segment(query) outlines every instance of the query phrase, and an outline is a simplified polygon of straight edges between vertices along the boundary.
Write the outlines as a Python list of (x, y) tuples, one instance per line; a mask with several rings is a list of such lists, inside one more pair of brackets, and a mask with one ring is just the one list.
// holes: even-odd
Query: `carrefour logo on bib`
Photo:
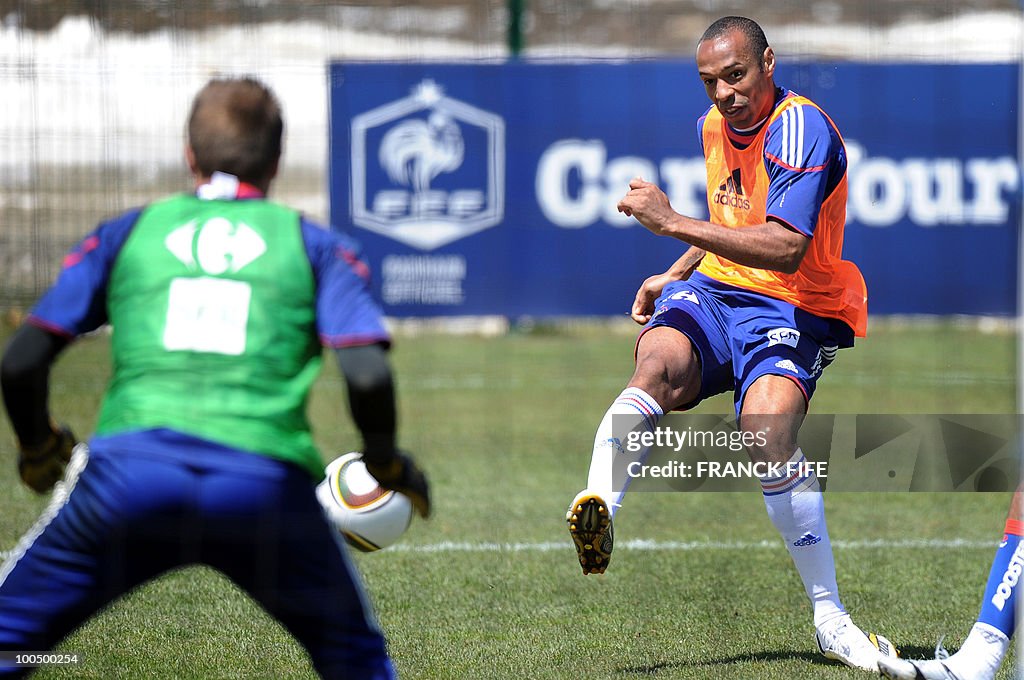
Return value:
[(442, 86), (427, 78), (414, 87), (410, 95), (353, 117), (351, 124), (351, 218), (356, 225), (425, 251), (431, 250), (498, 224), (503, 219), (505, 179), (504, 121), (501, 117), (445, 95)]

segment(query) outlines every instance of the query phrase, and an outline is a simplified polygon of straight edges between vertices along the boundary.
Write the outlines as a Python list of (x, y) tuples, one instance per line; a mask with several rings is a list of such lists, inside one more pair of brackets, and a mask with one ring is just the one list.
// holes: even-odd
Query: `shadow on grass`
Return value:
[(616, 669), (620, 673), (630, 675), (654, 675), (663, 670), (710, 666), (724, 666), (742, 663), (802, 660), (812, 663), (833, 663), (819, 654), (806, 651), (776, 651), (774, 652), (755, 652), (719, 658), (710, 658), (700, 661), (668, 661)]
[[(721, 658), (711, 658), (700, 661), (668, 661), (642, 665), (618, 668), (615, 672), (625, 675), (655, 675), (664, 670), (681, 669), (692, 667), (717, 666), (726, 666), (736, 664), (799, 660), (818, 665), (840, 666), (839, 662), (826, 658), (818, 652), (804, 651), (774, 651), (770, 652), (753, 652)], [(908, 646), (899, 648), (899, 657), (907, 659), (931, 659), (935, 657), (934, 647)]]

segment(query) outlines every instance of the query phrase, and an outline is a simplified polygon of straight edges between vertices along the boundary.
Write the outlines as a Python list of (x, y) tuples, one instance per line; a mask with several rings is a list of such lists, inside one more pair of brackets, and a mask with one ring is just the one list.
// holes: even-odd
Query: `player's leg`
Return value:
[[(102, 606), (142, 582), (173, 566), (175, 553), (131, 544), (129, 526), (147, 511), (137, 499), (159, 504), (174, 484), (173, 473), (155, 470), (147, 480), (135, 474), (136, 463), (130, 459), (115, 462), (96, 450), (89, 458), (80, 446), (75, 453), (45, 512), (0, 568), (0, 650), (49, 650)], [(19, 669), (0, 669), (0, 675), (6, 671), (18, 675)], [(148, 520), (140, 519), (140, 524), (153, 525)]]
[(627, 386), (615, 399), (600, 422), (595, 437), (587, 488), (602, 494), (609, 507), (609, 512), (612, 517), (620, 506), (630, 478), (623, 474), (627, 464), (635, 460), (642, 460), (647, 452), (646, 448), (634, 453), (625, 452), (622, 445), (630, 433), (636, 431), (653, 431), (662, 415), (673, 408), (696, 400), (700, 390), (700, 378), (699, 367), (689, 338), (673, 328), (663, 326), (652, 328), (641, 336), (637, 344), (635, 370)]
[(625, 473), (630, 464), (645, 459), (649, 451), (645, 446), (631, 452), (622, 446), (631, 432), (654, 431), (663, 413), (676, 408), (695, 405), (702, 397), (731, 388), (731, 371), (728, 367), (728, 337), (716, 314), (716, 301), (690, 281), (669, 285), (655, 304), (656, 313), (637, 341), (634, 373), (625, 390), (618, 395), (603, 417), (595, 435), (587, 488), (576, 495), (568, 509), (566, 519), (584, 574), (605, 572), (613, 544), (613, 517), (621, 505), (631, 478)]
[(761, 478), (762, 492), (768, 516), (782, 537), (797, 569), (812, 605), (815, 626), (819, 629), (845, 613), (839, 598), (834, 564), (819, 482), (797, 445), (797, 435), (806, 407), (805, 395), (799, 385), (789, 378), (776, 375), (763, 375), (750, 386), (744, 399), (741, 420), (744, 429), (759, 434), (754, 440), (764, 442), (764, 446), (750, 447), (749, 452), (752, 460), (777, 464), (779, 473)]
[(202, 508), (205, 521), (203, 561), (220, 570), (250, 594), (295, 637), (309, 653), (314, 666), (321, 677), (360, 680), (382, 680), (395, 677), (383, 637), (355, 569), (351, 565), (338, 533), (329, 526), (315, 497), (314, 486), (309, 474), (296, 466), (267, 459), (264, 474), (208, 473), (201, 486)]
[[(76, 448), (65, 474), (65, 481), (57, 485), (47, 507), (0, 567), (0, 650), (9, 651), (49, 650), (73, 627), (85, 619), (94, 597), (96, 556), (83, 545), (87, 542), (85, 529), (76, 526), (74, 510), (67, 511), (72, 498), (76, 500), (88, 492), (88, 482), (81, 484), (81, 489), (73, 494), (88, 458), (81, 448)], [(20, 677), (30, 670), (9, 665), (10, 659), (5, 658), (0, 667), (1, 677)], [(67, 553), (75, 557), (70, 561), (63, 558)]]
[(761, 478), (763, 498), (769, 517), (783, 539), (811, 602), (819, 649), (827, 656), (857, 668), (877, 673), (879, 659), (897, 653), (885, 637), (865, 633), (856, 627), (840, 602), (833, 556), (826, 522), (820, 485), (813, 470), (797, 445), (797, 434), (806, 409), (806, 388), (788, 376), (765, 374), (757, 378), (747, 389), (742, 402), (741, 422), (743, 429), (756, 434), (752, 439), (760, 444), (747, 450), (752, 460), (777, 464), (779, 473)]
[(776, 464), (778, 473), (760, 479), (763, 497), (768, 515), (785, 542), (812, 604), (815, 627), (820, 628), (845, 613), (839, 599), (832, 553), (824, 512), (824, 505), (819, 483), (811, 467), (797, 445), (797, 435), (806, 407), (805, 395), (799, 385), (789, 378), (776, 375), (763, 375), (750, 386), (743, 401), (741, 420), (744, 429), (758, 434), (754, 441), (764, 442), (764, 446), (751, 447), (748, 451), (752, 460)]
[[(1021, 534), (1024, 527), (1024, 489), (1018, 488), (1013, 496), (1003, 536), (992, 563), (978, 618), (961, 648), (951, 657), (925, 661), (884, 660), (879, 664), (883, 674), (890, 678), (929, 679), (990, 680), (994, 677), (1004, 658), (1015, 630), (1015, 613), (1021, 570), (1024, 565), (1024, 545), (1021, 541)], [(945, 656), (940, 646), (938, 656)]]
[(667, 327), (650, 328), (638, 341), (635, 371), (628, 385), (615, 399), (600, 422), (595, 437), (587, 485), (572, 501), (565, 517), (584, 573), (603, 573), (608, 566), (613, 546), (613, 517), (621, 504), (631, 478), (624, 473), (630, 463), (644, 460), (648, 452), (647, 446), (631, 452), (622, 446), (632, 432), (653, 432), (665, 410), (696, 398), (700, 384), (698, 365), (689, 339), (677, 330)]
[(773, 429), (766, 446), (750, 449), (751, 458), (784, 464), (779, 471), (761, 480), (764, 502), (771, 521), (782, 536), (812, 604), (818, 646), (826, 656), (877, 674), (877, 660), (885, 655), (895, 655), (895, 650), (885, 638), (867, 635), (854, 625), (841, 604), (820, 486), (812, 466), (804, 465), (805, 456), (797, 446), (797, 433), (823, 370), (833, 361), (839, 348), (853, 344), (853, 331), (842, 322), (812, 315), (783, 302), (755, 294), (736, 294), (736, 312), (731, 319), (730, 336), (733, 340), (733, 367), (735, 372), (737, 408), (744, 429), (755, 430), (769, 426)]

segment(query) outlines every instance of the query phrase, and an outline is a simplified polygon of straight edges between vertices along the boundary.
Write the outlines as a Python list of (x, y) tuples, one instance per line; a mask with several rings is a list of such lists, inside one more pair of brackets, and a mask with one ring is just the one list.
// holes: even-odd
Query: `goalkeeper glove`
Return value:
[(386, 462), (374, 462), (364, 459), (367, 469), (382, 487), (401, 493), (409, 498), (413, 506), (421, 517), (427, 518), (431, 510), (431, 504), (429, 496), (429, 487), (425, 476), (412, 458), (406, 453), (398, 451)]
[(19, 446), (18, 470), (23, 482), (37, 493), (43, 494), (51, 490), (56, 483), (63, 476), (64, 470), (71, 457), (72, 451), (77, 442), (71, 430), (66, 426), (56, 427), (51, 423), (51, 431), (43, 442), (31, 447)]

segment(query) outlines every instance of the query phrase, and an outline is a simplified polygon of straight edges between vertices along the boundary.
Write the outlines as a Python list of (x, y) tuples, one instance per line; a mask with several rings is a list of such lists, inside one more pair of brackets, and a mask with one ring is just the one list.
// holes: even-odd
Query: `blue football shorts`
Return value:
[[(395, 677), (383, 638), (337, 531), (328, 524), (315, 497), (315, 480), (297, 465), (220, 446), (166, 429), (94, 438), (88, 455), (77, 449), (66, 475), (68, 492), (55, 491), (50, 505), (0, 568), (0, 650), (48, 650), (100, 608), (121, 595), (173, 568), (202, 563), (222, 572), (272, 614), (304, 646), (320, 676), (385, 680)], [(28, 668), (0, 668), (0, 676), (24, 674)]]
[(843, 321), (815, 316), (788, 303), (765, 295), (721, 283), (697, 272), (686, 280), (669, 284), (656, 301), (654, 314), (640, 335), (655, 327), (671, 327), (686, 335), (691, 342), (700, 365), (701, 389), (696, 400), (682, 406), (680, 410), (690, 409), (706, 398), (732, 390), (736, 415), (740, 413), (747, 389), (762, 375), (778, 375), (791, 379), (799, 386), (809, 403), (822, 371), (834, 360), (838, 349), (853, 346), (853, 331)]

